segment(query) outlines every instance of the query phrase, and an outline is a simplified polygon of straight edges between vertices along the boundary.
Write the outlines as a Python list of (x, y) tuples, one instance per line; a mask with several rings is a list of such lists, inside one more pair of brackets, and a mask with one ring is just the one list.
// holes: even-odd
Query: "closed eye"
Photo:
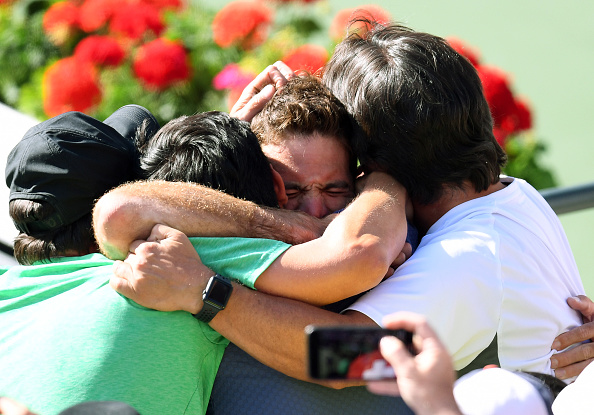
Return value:
[(325, 194), (326, 193), (331, 196), (337, 196), (335, 197), (346, 196), (352, 194), (351, 190), (347, 188), (348, 189), (342, 189), (335, 188), (331, 189), (325, 190)]

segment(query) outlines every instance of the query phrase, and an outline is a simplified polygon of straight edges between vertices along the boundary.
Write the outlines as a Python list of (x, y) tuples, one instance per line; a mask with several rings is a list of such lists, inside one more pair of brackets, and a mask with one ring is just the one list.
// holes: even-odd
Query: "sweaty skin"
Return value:
[(281, 144), (267, 144), (262, 146), (263, 151), (276, 171), (280, 174), (284, 181), (288, 201), (284, 207), (286, 209), (303, 211), (315, 217), (322, 218), (343, 208), (354, 197), (354, 188), (352, 174), (349, 170), (349, 160), (347, 151), (337, 137), (323, 136), (315, 133), (309, 136), (298, 135), (285, 138)]

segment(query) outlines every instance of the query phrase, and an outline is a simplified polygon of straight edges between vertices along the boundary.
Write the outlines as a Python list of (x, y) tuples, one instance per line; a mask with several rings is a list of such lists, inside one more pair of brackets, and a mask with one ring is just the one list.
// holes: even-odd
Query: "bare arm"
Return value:
[[(228, 339), (265, 364), (293, 377), (309, 381), (306, 371), (307, 350), (304, 329), (309, 324), (329, 325), (344, 324), (376, 324), (367, 317), (357, 312), (352, 312), (342, 315), (326, 311), (304, 303), (251, 290), (242, 285), (234, 284), (234, 289), (227, 307), (212, 320), (211, 326)], [(214, 273), (200, 262), (198, 255), (185, 235), (178, 231), (158, 224), (147, 242), (136, 241), (131, 247), (132, 252), (125, 262), (117, 261), (114, 266), (114, 274), (110, 283), (115, 290), (144, 306), (164, 311), (181, 310), (196, 313), (202, 308), (202, 293), (208, 280)], [(346, 384), (333, 384), (332, 386), (340, 387)]]
[[(236, 286), (226, 309), (219, 313), (210, 324), (213, 328), (249, 354), (264, 364), (295, 378), (312, 382), (307, 373), (307, 347), (305, 329), (309, 324), (321, 325), (376, 325), (372, 320), (359, 312), (351, 311), (341, 314), (334, 313), (300, 302), (273, 296), (247, 289), (242, 286)], [(326, 385), (337, 387), (352, 385), (352, 383), (334, 382)]]
[(235, 198), (219, 191), (195, 184), (188, 183), (157, 181), (145, 181), (126, 184), (115, 189), (100, 198), (95, 207), (93, 214), (93, 223), (97, 242), (101, 251), (111, 259), (124, 259), (132, 242), (136, 240), (148, 238), (154, 224), (161, 223), (180, 230), (190, 236), (234, 236), (276, 239), (293, 244), (305, 242), (320, 236), (325, 227), (325, 222), (303, 213), (269, 208), (263, 208), (251, 202)]
[(406, 192), (393, 178), (383, 173), (372, 173), (367, 180), (362, 192), (328, 227), (321, 238), (290, 248), (279, 258), (257, 279), (255, 286), (258, 290), (271, 294), (299, 300), (315, 305), (323, 305), (337, 301), (365, 291), (374, 287), (384, 278), (392, 262), (403, 249), (407, 230), (405, 214)]

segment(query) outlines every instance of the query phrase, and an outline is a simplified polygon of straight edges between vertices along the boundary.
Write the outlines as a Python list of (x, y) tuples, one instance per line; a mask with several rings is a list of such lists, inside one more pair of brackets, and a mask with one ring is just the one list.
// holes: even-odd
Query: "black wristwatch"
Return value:
[(224, 309), (232, 293), (233, 287), (229, 279), (226, 278), (217, 273), (208, 281), (206, 288), (203, 292), (203, 307), (199, 312), (192, 315), (197, 319), (207, 323), (211, 321), (219, 311)]

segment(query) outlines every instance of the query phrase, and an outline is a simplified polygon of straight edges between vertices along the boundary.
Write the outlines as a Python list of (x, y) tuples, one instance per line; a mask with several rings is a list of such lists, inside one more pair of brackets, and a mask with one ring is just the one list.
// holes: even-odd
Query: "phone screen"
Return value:
[(308, 340), (309, 360), (309, 373), (312, 378), (334, 380), (345, 379), (378, 380), (395, 378), (394, 372), (390, 365), (383, 359), (379, 350), (379, 342), (381, 338), (389, 335), (397, 337), (405, 343), (410, 351), (414, 354), (412, 343), (412, 333), (402, 329), (392, 330), (375, 327), (356, 326), (352, 327), (321, 327), (307, 326), (306, 331)]

